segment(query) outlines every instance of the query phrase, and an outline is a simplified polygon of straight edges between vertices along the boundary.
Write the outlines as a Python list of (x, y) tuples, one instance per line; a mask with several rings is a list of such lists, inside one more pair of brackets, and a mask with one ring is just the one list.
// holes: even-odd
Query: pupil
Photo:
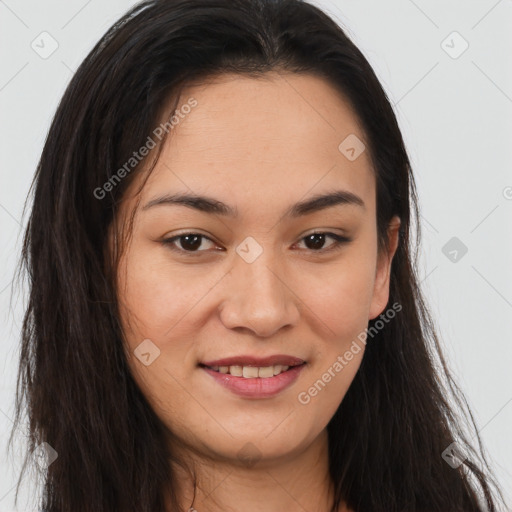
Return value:
[[(192, 251), (196, 249), (200, 246), (201, 242), (201, 236), (195, 235), (186, 235), (181, 237), (182, 241), (182, 247), (187, 250), (192, 250)], [(185, 244), (182, 240), (186, 240)], [(193, 240), (192, 242), (190, 241)]]
[(321, 249), (325, 241), (325, 235), (323, 234), (313, 234), (306, 237), (306, 245), (308, 245), (308, 241), (313, 242), (311, 247), (308, 246), (308, 248), (313, 249)]

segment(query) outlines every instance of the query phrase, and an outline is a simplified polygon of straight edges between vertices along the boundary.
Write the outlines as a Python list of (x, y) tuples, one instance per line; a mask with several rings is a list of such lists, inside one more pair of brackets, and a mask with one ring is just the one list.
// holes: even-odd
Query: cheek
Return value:
[(212, 285), (212, 273), (204, 279), (198, 279), (189, 273), (156, 258), (141, 258), (135, 252), (125, 263), (121, 273), (125, 276), (122, 282), (122, 296), (123, 316), (128, 322), (125, 331), (129, 340), (137, 340), (141, 337), (162, 340), (164, 335), (171, 334), (171, 330), (181, 330), (186, 324), (187, 314), (194, 308)]
[(361, 363), (364, 352), (364, 346), (361, 342), (347, 345), (347, 350), (339, 351), (333, 354), (329, 354), (314, 367), (310, 377), (305, 386), (299, 390), (297, 397), (298, 407), (302, 409), (302, 414), (311, 416), (315, 422), (323, 427), (328, 423), (335, 413), (346, 394), (355, 377)]
[(302, 414), (312, 417), (320, 425), (326, 425), (336, 411), (351, 385), (360, 366), (365, 351), (364, 334), (367, 327), (373, 289), (375, 268), (368, 251), (359, 254), (355, 251), (335, 265), (330, 265), (321, 276), (317, 273), (309, 278), (307, 272), (302, 273), (301, 287), (298, 293), (301, 297), (306, 297), (303, 316), (309, 318), (308, 323), (316, 323), (315, 362), (310, 369), (297, 396), (297, 401)]
[(304, 297), (304, 303), (311, 312), (323, 324), (328, 338), (334, 336), (339, 339), (345, 339), (367, 326), (373, 291), (375, 270), (372, 264), (368, 259), (360, 258), (348, 258), (338, 264), (327, 267), (319, 273), (303, 273), (300, 280), (295, 281), (301, 284), (297, 293), (300, 297)]

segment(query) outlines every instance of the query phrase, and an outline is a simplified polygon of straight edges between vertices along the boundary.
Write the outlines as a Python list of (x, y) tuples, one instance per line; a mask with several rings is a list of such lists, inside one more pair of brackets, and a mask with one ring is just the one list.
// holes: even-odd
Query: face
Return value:
[[(364, 351), (363, 335), (369, 320), (384, 312), (388, 299), (390, 262), (396, 247), (398, 223), (390, 225), (390, 251), (378, 254), (377, 246), (375, 181), (368, 152), (354, 145), (354, 136), (364, 142), (364, 134), (348, 102), (324, 80), (312, 76), (271, 74), (259, 79), (226, 74), (206, 85), (190, 87), (183, 93), (181, 104), (194, 104), (193, 108), (182, 108), (159, 159), (138, 197), (136, 193), (144, 175), (137, 176), (121, 206), (120, 217), (126, 219), (138, 201), (133, 231), (118, 268), (121, 315), (129, 364), (135, 379), (159, 417), (185, 447), (208, 458), (244, 462), (244, 455), (265, 461), (290, 457), (308, 448), (322, 433), (345, 395), (361, 363)], [(350, 135), (352, 144), (339, 146)]]

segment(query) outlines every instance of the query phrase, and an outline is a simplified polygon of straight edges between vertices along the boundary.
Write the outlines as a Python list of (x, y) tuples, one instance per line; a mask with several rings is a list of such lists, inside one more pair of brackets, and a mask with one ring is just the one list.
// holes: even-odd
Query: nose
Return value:
[(226, 279), (225, 286), (225, 297), (220, 308), (220, 318), (226, 328), (237, 330), (241, 332), (247, 331), (258, 337), (270, 337), (282, 329), (297, 325), (300, 315), (299, 306), (300, 300), (294, 292), (292, 279), (282, 269), (271, 255), (264, 251), (254, 262), (248, 263), (241, 258), (236, 256), (234, 265)]

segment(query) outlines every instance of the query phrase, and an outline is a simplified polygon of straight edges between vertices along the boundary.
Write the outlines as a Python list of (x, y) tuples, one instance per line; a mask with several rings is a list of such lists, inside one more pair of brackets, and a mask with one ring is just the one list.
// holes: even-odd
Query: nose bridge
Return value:
[(296, 322), (298, 318), (298, 313), (293, 294), (286, 284), (284, 272), (270, 245), (265, 248), (253, 239), (246, 240), (238, 246), (232, 269), (228, 294), (225, 298), (222, 313), (222, 320), (228, 328), (243, 327), (247, 328), (262, 336), (268, 336), (282, 327)]
[(283, 304), (285, 297), (282, 288), (282, 278), (279, 280), (279, 270), (274, 257), (268, 251), (267, 255), (261, 255), (258, 259), (251, 263), (239, 262), (240, 272), (236, 274), (241, 281), (242, 286), (247, 286), (247, 290), (252, 298), (251, 303), (261, 302), (274, 305)]

